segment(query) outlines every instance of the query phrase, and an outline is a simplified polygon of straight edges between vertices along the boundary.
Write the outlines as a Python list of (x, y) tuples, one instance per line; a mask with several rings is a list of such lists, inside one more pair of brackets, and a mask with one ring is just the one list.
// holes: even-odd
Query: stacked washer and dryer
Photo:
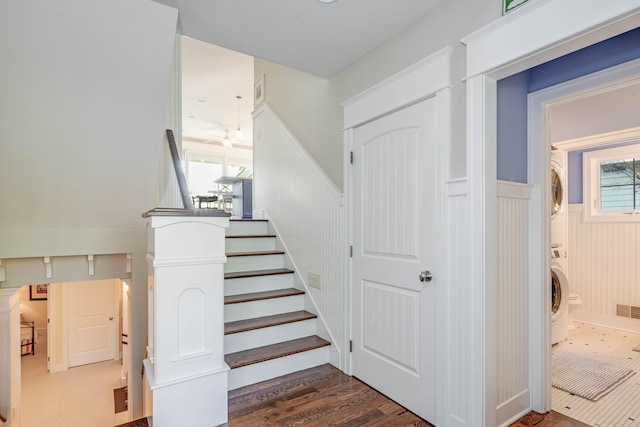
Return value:
[(567, 241), (567, 224), (568, 220), (566, 194), (566, 173), (567, 155), (566, 151), (552, 148), (551, 153), (551, 213), (550, 228), (551, 258), (550, 262), (551, 286), (551, 345), (568, 339), (568, 330), (575, 328), (571, 321), (569, 307), (581, 304), (579, 296), (575, 294), (570, 294), (568, 278)]

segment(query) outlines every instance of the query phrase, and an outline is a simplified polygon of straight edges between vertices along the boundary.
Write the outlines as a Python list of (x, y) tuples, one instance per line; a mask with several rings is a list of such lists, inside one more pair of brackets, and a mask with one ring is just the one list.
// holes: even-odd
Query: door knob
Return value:
[(109, 320), (112, 321), (113, 319), (113, 317), (109, 317)]
[(430, 271), (426, 270), (420, 273), (419, 280), (422, 282), (429, 282), (431, 281), (433, 277)]

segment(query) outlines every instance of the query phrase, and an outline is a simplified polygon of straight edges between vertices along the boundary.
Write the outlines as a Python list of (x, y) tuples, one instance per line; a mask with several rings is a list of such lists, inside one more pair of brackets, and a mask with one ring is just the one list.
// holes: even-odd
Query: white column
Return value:
[(164, 210), (149, 213), (149, 251), (147, 258), (149, 265), (148, 291), (149, 305), (148, 357), (144, 362), (148, 383), (152, 393), (152, 426), (157, 427), (184, 425), (203, 426), (216, 426), (227, 422), (227, 373), (229, 369), (224, 360), (223, 341), (224, 336), (223, 289), (225, 254), (225, 230), (229, 224), (228, 216), (220, 217), (223, 212), (214, 211), (209, 214), (217, 216), (193, 216), (195, 211), (174, 210), (170, 215)]
[(4, 427), (19, 427), (21, 422), (20, 411), (21, 379), (20, 340), (19, 325), (20, 321), (19, 302), (19, 294), (17, 289), (0, 289), (0, 412), (8, 419)]

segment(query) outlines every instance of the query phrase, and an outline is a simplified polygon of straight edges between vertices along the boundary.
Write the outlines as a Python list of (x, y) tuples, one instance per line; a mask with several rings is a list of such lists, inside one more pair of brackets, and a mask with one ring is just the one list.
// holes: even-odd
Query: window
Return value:
[(584, 153), (584, 184), (585, 221), (640, 221), (640, 144), (618, 147)]
[(186, 173), (190, 192), (192, 196), (200, 196), (215, 193), (217, 186), (214, 181), (222, 176), (222, 160), (211, 156), (200, 154), (188, 153), (188, 160)]

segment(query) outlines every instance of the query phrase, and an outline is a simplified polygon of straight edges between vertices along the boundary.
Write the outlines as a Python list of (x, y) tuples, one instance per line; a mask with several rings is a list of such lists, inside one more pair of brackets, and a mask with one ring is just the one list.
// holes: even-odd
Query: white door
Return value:
[(115, 341), (117, 320), (115, 312), (115, 281), (111, 279), (88, 282), (67, 283), (69, 319), (69, 367), (82, 365), (115, 359), (116, 349)]
[[(355, 129), (353, 186), (354, 190), (353, 311), (353, 375), (428, 421), (435, 422), (435, 388), (436, 290), (435, 252), (442, 243), (434, 240), (436, 212), (435, 154), (437, 115), (435, 98), (431, 98)], [(421, 281), (420, 274), (430, 269), (434, 279)]]

